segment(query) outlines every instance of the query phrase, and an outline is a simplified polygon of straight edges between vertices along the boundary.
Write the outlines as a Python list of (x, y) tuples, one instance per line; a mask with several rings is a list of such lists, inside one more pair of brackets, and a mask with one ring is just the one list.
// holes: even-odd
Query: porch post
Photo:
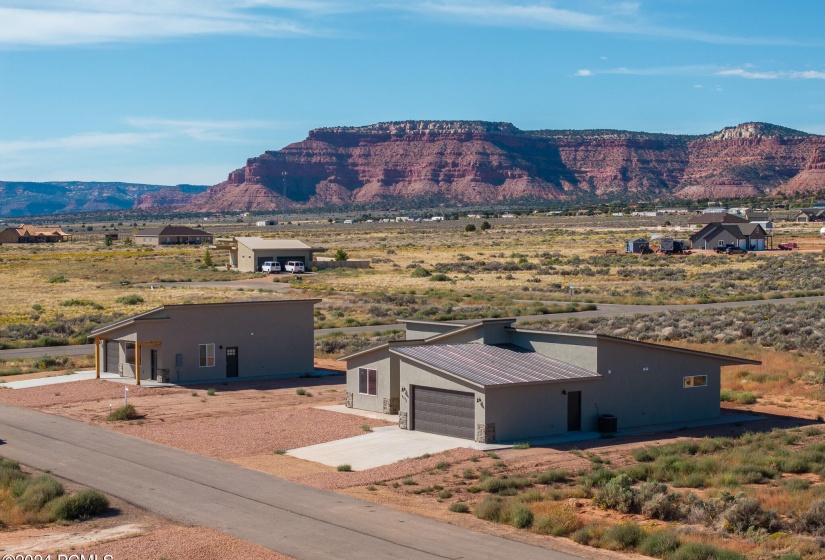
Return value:
[(141, 381), (141, 374), (140, 370), (141, 366), (141, 351), (140, 345), (137, 341), (135, 344), (135, 360), (136, 374), (135, 372), (136, 378), (136, 385), (140, 387)]
[(100, 341), (99, 337), (94, 337), (95, 349), (95, 361), (96, 379), (100, 379), (100, 370), (101, 372), (100, 363)]

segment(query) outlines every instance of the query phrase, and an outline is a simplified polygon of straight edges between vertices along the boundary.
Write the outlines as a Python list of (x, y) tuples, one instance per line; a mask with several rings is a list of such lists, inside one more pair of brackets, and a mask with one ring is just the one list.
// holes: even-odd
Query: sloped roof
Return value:
[(302, 250), (313, 249), (310, 246), (296, 239), (266, 239), (259, 237), (236, 237), (237, 242), (251, 249), (298, 249)]
[(143, 229), (138, 231), (135, 235), (138, 236), (157, 236), (161, 235), (182, 236), (211, 236), (213, 235), (203, 230), (182, 226), (169, 226)]
[(759, 238), (764, 237), (766, 233), (759, 223), (753, 222), (749, 223), (719, 223), (709, 224), (694, 235), (690, 237), (692, 243), (715, 234), (721, 229), (726, 231), (736, 238), (741, 240), (750, 237), (754, 237)]
[(590, 379), (602, 377), (598, 373), (531, 351), (512, 345), (488, 345), (476, 343), (450, 345), (427, 345), (392, 348), (390, 352), (410, 359), (448, 374), (484, 387), (518, 384)]
[(737, 215), (725, 212), (713, 212), (696, 215), (689, 218), (688, 224), (701, 224), (724, 223), (748, 223), (747, 219)]

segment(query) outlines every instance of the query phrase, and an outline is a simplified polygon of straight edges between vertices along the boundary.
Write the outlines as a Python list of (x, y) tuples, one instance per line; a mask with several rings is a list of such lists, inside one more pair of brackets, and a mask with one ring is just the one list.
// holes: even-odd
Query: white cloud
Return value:
[(262, 0), (146, 0), (142, 2), (135, 0), (32, 0), (25, 2), (17, 0), (0, 0), (0, 45), (13, 46), (58, 46), (153, 40), (169, 38), (214, 35), (302, 36), (318, 33), (295, 18), (300, 12), (315, 14), (340, 10), (336, 4), (316, 1)]
[(797, 45), (798, 41), (773, 38), (728, 36), (658, 25), (647, 14), (642, 12), (640, 2), (604, 2), (572, 3), (573, 9), (557, 7), (558, 2), (552, 3), (521, 0), (386, 0), (390, 8), (461, 23), (502, 27), (522, 27), (636, 35), (719, 44), (764, 45)]
[(133, 118), (126, 118), (126, 123), (136, 128), (143, 129), (152, 129), (166, 134), (170, 136), (184, 136), (199, 141), (243, 141), (233, 137), (228, 133), (256, 129), (268, 129), (283, 128), (282, 124), (277, 122), (261, 120), (182, 120), (154, 118)]
[(785, 70), (756, 70), (752, 64), (747, 64), (734, 68), (714, 65), (693, 65), (643, 68), (617, 67), (594, 71), (588, 70), (580, 70), (575, 74), (580, 76), (579, 72), (589, 72), (581, 75), (604, 75), (608, 74), (646, 76), (711, 76), (760, 80), (788, 80), (811, 79), (825, 79), (825, 71), (809, 70), (805, 71)]
[(703, 89), (705, 86), (702, 84), (694, 84), (693, 88), (694, 87), (696, 89)]
[(110, 133), (94, 132), (92, 133), (85, 133), (49, 139), (35, 140), (24, 140), (0, 141), (0, 155), (8, 156), (22, 153), (47, 150), (85, 150), (112, 147), (135, 146), (149, 143), (168, 136), (163, 133), (152, 132), (148, 133)]
[(593, 76), (594, 74), (591, 70), (587, 69), (580, 69), (576, 71), (575, 76), (579, 76), (586, 77)]

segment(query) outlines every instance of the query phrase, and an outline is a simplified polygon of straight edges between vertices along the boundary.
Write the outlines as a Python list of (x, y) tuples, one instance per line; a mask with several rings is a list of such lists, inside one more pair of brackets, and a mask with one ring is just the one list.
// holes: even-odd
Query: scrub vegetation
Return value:
[(22, 471), (17, 462), (0, 458), (0, 521), (3, 527), (11, 527), (86, 519), (103, 513), (109, 509), (109, 502), (105, 495), (95, 490), (87, 489), (72, 493), (67, 493), (62, 484), (51, 476), (45, 475), (34, 476)]

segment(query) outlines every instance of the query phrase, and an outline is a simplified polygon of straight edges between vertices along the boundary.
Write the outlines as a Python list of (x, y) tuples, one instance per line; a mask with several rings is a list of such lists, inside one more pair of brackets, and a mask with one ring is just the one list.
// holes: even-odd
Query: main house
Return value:
[(407, 340), (386, 343), (342, 358), (347, 364), (347, 407), (396, 414), (401, 428), (447, 435), (488, 443), (529, 439), (575, 431), (596, 431), (600, 420), (612, 415), (622, 428), (711, 419), (720, 416), (720, 367), (760, 362), (601, 335), (539, 331), (513, 327), (516, 319), (487, 319), (471, 324), (407, 321)]
[(135, 233), (134, 238), (135, 244), (142, 245), (154, 245), (203, 244), (211, 244), (213, 241), (213, 235), (203, 230), (182, 226), (176, 226), (169, 225), (161, 227), (142, 229)]
[(322, 248), (314, 248), (296, 239), (267, 239), (259, 237), (236, 237), (232, 238), (220, 238), (216, 240), (217, 249), (229, 251), (229, 263), (231, 267), (241, 272), (259, 272), (264, 262), (271, 261), (276, 261), (280, 263), (283, 270), (285, 264), (290, 261), (299, 261), (303, 263), (308, 271), (311, 267), (314, 253), (327, 251)]
[(0, 231), (0, 244), (19, 243), (53, 243), (71, 240), (71, 235), (65, 233), (58, 227), (42, 227), (31, 225), (21, 225), (20, 227), (14, 228), (6, 228)]
[(722, 246), (731, 245), (750, 251), (766, 250), (766, 240), (769, 236), (759, 223), (713, 223), (706, 226), (690, 237), (691, 249), (711, 249)]
[(93, 330), (89, 337), (94, 339), (97, 377), (102, 372), (114, 373), (140, 381), (149, 379), (175, 383), (195, 383), (228, 379), (299, 375), (312, 372), (314, 368), (314, 305), (320, 301), (315, 299), (166, 305)]

